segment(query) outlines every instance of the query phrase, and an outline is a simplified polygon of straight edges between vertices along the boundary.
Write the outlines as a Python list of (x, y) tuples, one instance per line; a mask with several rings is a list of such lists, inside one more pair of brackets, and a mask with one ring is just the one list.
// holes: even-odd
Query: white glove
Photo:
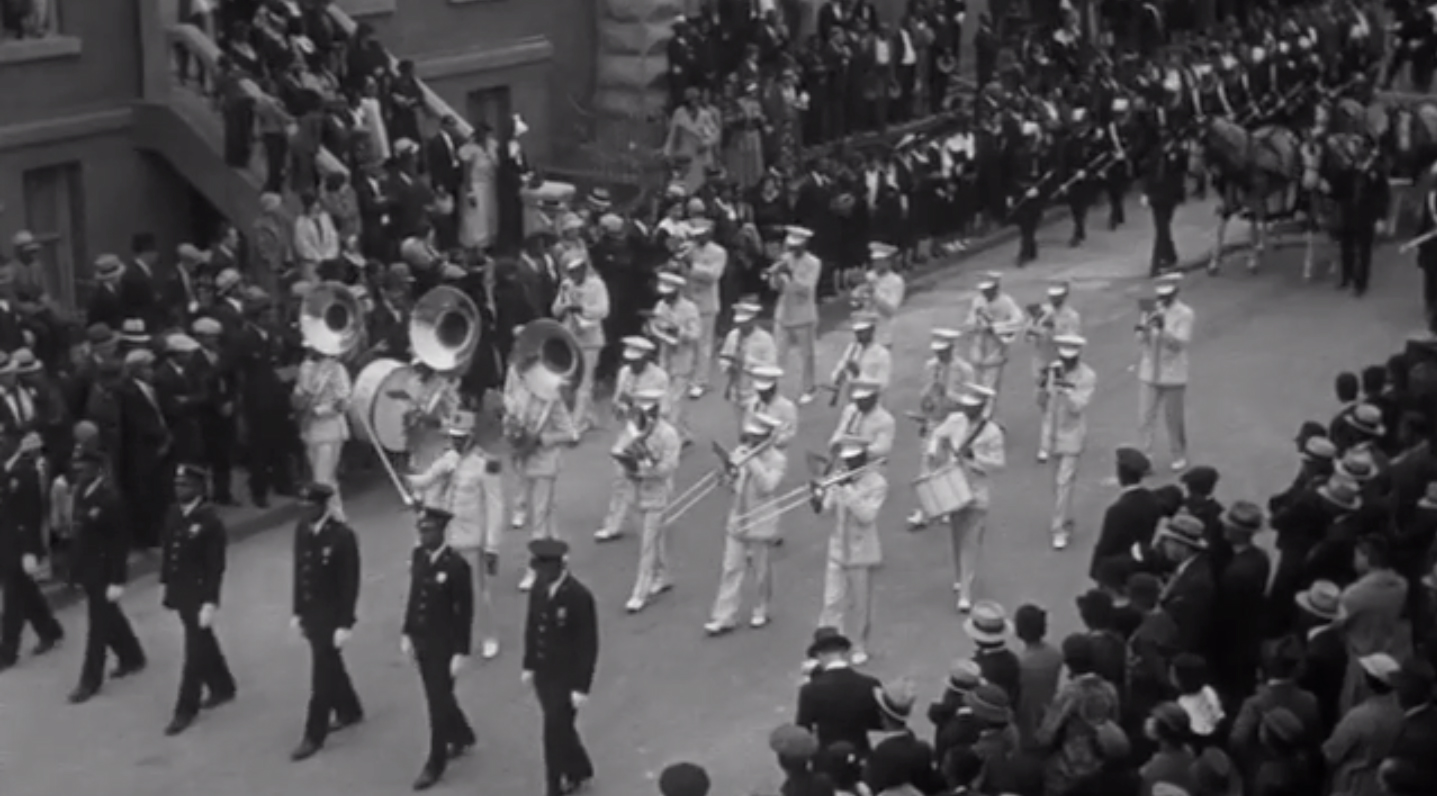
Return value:
[(523, 670), (521, 673), (521, 683), (526, 686), (532, 685), (534, 678), (534, 673), (530, 670)]
[(457, 678), (460, 673), (464, 668), (467, 662), (467, 656), (456, 654), (451, 658), (450, 667), (449, 666), (451, 677)]
[(1148, 197), (1145, 195), (1140, 195), (1140, 205), (1143, 207), (1148, 207), (1149, 203)]
[(214, 604), (206, 603), (201, 606), (198, 617), (198, 623), (201, 628), (210, 628), (213, 624), (217, 608)]
[(352, 635), (352, 630), (348, 628), (338, 628), (334, 631), (333, 638), (333, 646), (337, 649), (343, 648)]
[(22, 558), (22, 569), (25, 574), (32, 577), (38, 572), (39, 564), (37, 557), (32, 554), (25, 554)]
[(573, 691), (571, 694), (571, 703), (574, 709), (578, 709), (584, 706), (588, 700), (588, 695), (578, 691)]
[(303, 638), (303, 631), (301, 621), (298, 616), (292, 616), (289, 623), (289, 627), (292, 634), (297, 638)]
[(106, 600), (113, 603), (118, 601), (123, 596), (124, 588), (122, 585), (115, 584), (107, 587), (105, 594)]
[(414, 648), (411, 640), (407, 635), (401, 636), (400, 650), (406, 657), (413, 658), (414, 656)]

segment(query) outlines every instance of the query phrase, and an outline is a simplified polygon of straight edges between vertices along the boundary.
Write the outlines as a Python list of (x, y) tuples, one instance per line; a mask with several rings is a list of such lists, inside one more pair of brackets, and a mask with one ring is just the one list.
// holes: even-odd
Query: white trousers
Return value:
[(949, 515), (950, 540), (955, 578), (955, 584), (959, 585), (964, 595), (971, 597), (973, 584), (986, 528), (987, 508), (971, 505)]
[(1151, 456), (1153, 450), (1157, 415), (1162, 410), (1174, 460), (1186, 459), (1185, 408), (1185, 385), (1156, 385), (1148, 383), (1140, 383), (1140, 439), (1145, 452)]
[(714, 623), (728, 627), (734, 626), (742, 607), (745, 585), (753, 590), (753, 616), (767, 618), (772, 591), (770, 558), (771, 544), (766, 541), (742, 540), (731, 535), (726, 535), (722, 566), (718, 591), (712, 610), (711, 618)]
[(556, 478), (551, 476), (521, 476), (514, 497), (514, 510), (518, 516), (523, 518), (531, 539), (549, 539), (560, 538), (555, 535), (553, 523), (553, 508)]
[(868, 651), (872, 620), (872, 580), (874, 567), (864, 566), (844, 566), (830, 558), (827, 562), (824, 584), (823, 606), (818, 622), (819, 627), (835, 627), (853, 640), (858, 651)]
[(493, 579), (484, 569), (482, 550), (476, 547), (458, 550), (470, 566), (474, 576), (474, 624), (482, 640), (497, 640), (497, 630), (493, 604), (491, 583)]
[(695, 361), (695, 369), (692, 375), (692, 385), (702, 388), (708, 388), (712, 372), (712, 365), (715, 353), (717, 312), (711, 313), (701, 311), (699, 317), (700, 330)]
[(816, 323), (775, 327), (778, 367), (787, 367), (791, 348), (796, 347), (800, 358), (801, 378), (801, 392), (806, 393), (815, 390), (815, 380), (816, 356), (815, 352)]
[(1061, 454), (1056, 457), (1055, 466), (1055, 502), (1051, 530), (1055, 534), (1061, 531), (1071, 532), (1074, 524), (1072, 510), (1074, 490), (1080, 455), (1076, 454)]

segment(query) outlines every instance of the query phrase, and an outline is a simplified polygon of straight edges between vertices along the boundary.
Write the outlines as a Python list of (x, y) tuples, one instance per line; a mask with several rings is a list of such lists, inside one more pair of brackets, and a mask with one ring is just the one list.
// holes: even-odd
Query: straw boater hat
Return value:
[(964, 632), (978, 644), (1001, 644), (1011, 632), (1011, 624), (1002, 605), (990, 600), (982, 600), (974, 604), (963, 626)]
[(1337, 449), (1334, 443), (1328, 438), (1324, 436), (1314, 436), (1308, 438), (1304, 444), (1302, 454), (1304, 458), (1311, 460), (1326, 460), (1330, 461), (1336, 458)]
[(874, 696), (880, 711), (896, 722), (905, 723), (911, 715), (916, 700), (916, 696), (912, 683), (904, 678), (882, 686), (876, 686), (873, 690)]
[(1400, 664), (1389, 654), (1382, 652), (1377, 652), (1358, 659), (1358, 664), (1367, 675), (1380, 682), (1390, 685), (1401, 670)]
[(969, 657), (955, 661), (951, 666), (945, 687), (955, 693), (966, 694), (981, 685), (984, 681), (980, 665)]
[(111, 281), (119, 278), (123, 275), (124, 265), (120, 258), (113, 254), (101, 254), (95, 262), (93, 271), (95, 279), (102, 281)]
[(1382, 437), (1385, 433), (1385, 427), (1383, 423), (1381, 410), (1377, 406), (1365, 403), (1357, 405), (1346, 418), (1346, 422), (1350, 427), (1359, 432), (1374, 437)]
[(124, 320), (118, 338), (121, 342), (140, 345), (147, 344), (151, 341), (151, 337), (147, 332), (145, 322), (137, 317)]
[(177, 354), (184, 354), (193, 353), (200, 350), (201, 346), (195, 339), (187, 335), (178, 333), (169, 336), (165, 340), (165, 350), (170, 353)]
[(1316, 490), (1321, 497), (1333, 505), (1348, 512), (1355, 511), (1361, 508), (1362, 502), (1359, 485), (1349, 477), (1339, 474), (1333, 474), (1328, 481)]
[(8, 372), (20, 375), (41, 371), (42, 366), (30, 348), (19, 348), (12, 353), (6, 367)]
[(1360, 484), (1370, 480), (1377, 475), (1377, 468), (1370, 454), (1359, 450), (1350, 451), (1334, 464), (1334, 473), (1345, 476)]
[(1318, 580), (1311, 584), (1308, 589), (1297, 594), (1294, 599), (1296, 604), (1302, 609), (1313, 616), (1329, 621), (1333, 621), (1338, 617), (1340, 610), (1341, 589), (1335, 583), (1325, 580)]

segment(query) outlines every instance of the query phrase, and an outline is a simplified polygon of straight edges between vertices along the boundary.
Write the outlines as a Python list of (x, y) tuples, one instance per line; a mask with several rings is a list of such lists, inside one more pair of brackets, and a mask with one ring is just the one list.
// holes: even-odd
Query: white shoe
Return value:
[(522, 513), (515, 513), (511, 519), (511, 528), (516, 530), (523, 529), (526, 525), (527, 516)]
[(1181, 458), (1174, 461), (1171, 465), (1171, 469), (1175, 472), (1179, 472), (1187, 469), (1188, 465), (1188, 462), (1185, 458)]
[(645, 602), (642, 598), (634, 597), (629, 599), (625, 605), (625, 609), (629, 614), (637, 613), (645, 607)]
[(652, 598), (656, 597), (668, 591), (672, 590), (673, 586), (672, 582), (668, 581), (664, 581), (660, 582), (657, 582), (652, 585), (649, 592), (649, 597)]
[(1069, 545), (1069, 533), (1066, 531), (1059, 531), (1053, 534), (1052, 541), (1052, 547), (1056, 550), (1063, 550)]
[(715, 621), (711, 621), (704, 625), (703, 629), (706, 635), (713, 637), (723, 635), (729, 633), (734, 629), (732, 625), (728, 625)]
[(695, 385), (689, 388), (688, 393), (689, 400), (698, 400), (704, 395), (705, 389), (703, 386)]
[(597, 542), (607, 542), (617, 539), (622, 535), (620, 531), (614, 530), (601, 529), (595, 532), (594, 537)]
[(800, 405), (807, 405), (811, 403), (815, 400), (815, 394), (813, 391), (809, 391), (802, 394), (798, 399), (797, 403)]
[(910, 531), (917, 531), (923, 529), (927, 523), (926, 518), (922, 511), (916, 510), (907, 518), (907, 526)]
[(481, 655), (483, 659), (490, 660), (498, 656), (500, 647), (498, 640), (493, 638), (483, 640), (481, 651)]
[(972, 602), (968, 595), (960, 593), (956, 606), (958, 612), (967, 614), (971, 610), (972, 606)]
[(865, 650), (859, 649), (853, 652), (850, 657), (851, 663), (856, 666), (861, 666), (868, 662), (870, 658), (869, 654)]
[(1039, 451), (1036, 458), (1039, 463), (1044, 463), (1048, 462), (1050, 457), (1048, 452), (1044, 451)]
[(756, 629), (765, 627), (770, 621), (767, 615), (763, 614), (755, 614), (750, 618), (749, 626)]
[(535, 581), (536, 575), (535, 571), (531, 569), (527, 569), (522, 577), (518, 587), (521, 592), (527, 592), (531, 590)]

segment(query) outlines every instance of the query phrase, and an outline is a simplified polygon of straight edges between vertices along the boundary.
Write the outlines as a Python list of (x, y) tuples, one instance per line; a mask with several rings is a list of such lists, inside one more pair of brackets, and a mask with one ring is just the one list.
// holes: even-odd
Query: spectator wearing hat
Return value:
[(1296, 682), (1302, 660), (1302, 645), (1296, 638), (1289, 636), (1267, 642), (1262, 649), (1262, 669), (1263, 683), (1257, 686), (1255, 693), (1243, 701), (1229, 732), (1228, 745), (1244, 768), (1252, 773), (1260, 763), (1259, 734), (1268, 717), (1278, 711), (1288, 714), (1296, 725), (1296, 732), (1283, 731), (1292, 743), (1299, 746), (1314, 744), (1322, 727), (1321, 716), (1317, 697)]
[(1393, 749), (1402, 726), (1404, 712), (1397, 700), (1394, 687), (1400, 667), (1397, 661), (1385, 652), (1378, 652), (1362, 658), (1357, 662), (1365, 679), (1364, 698), (1344, 714), (1322, 746), (1322, 753), (1327, 764), (1331, 780), (1331, 792), (1337, 794), (1376, 794), (1381, 792), (1377, 776), (1378, 767)]
[(881, 721), (876, 696), (882, 685), (876, 678), (852, 669), (853, 644), (838, 627), (825, 625), (817, 628), (805, 656), (814, 663), (810, 679), (799, 688), (795, 723), (816, 736), (818, 748), (827, 748), (838, 742), (846, 742), (852, 745), (860, 757), (866, 757), (870, 749), (869, 733), (879, 729)]
[(973, 657), (980, 667), (985, 681), (999, 685), (1008, 695), (1010, 703), (1017, 703), (1021, 695), (1021, 677), (1018, 657), (1007, 647), (1007, 640), (1012, 628), (1002, 605), (994, 601), (984, 600), (977, 602), (963, 624), (964, 633), (977, 645)]
[(199, 386), (196, 412), (202, 437), (204, 461), (211, 472), (213, 501), (218, 505), (233, 506), (237, 504), (232, 492), (232, 470), (236, 455), (237, 435), (237, 373), (235, 369), (233, 346), (222, 346), (223, 326), (213, 318), (201, 317), (192, 322), (190, 330), (198, 347), (196, 352), (191, 354), (188, 365), (193, 379)]
[(161, 344), (160, 361), (154, 372), (153, 384), (172, 439), (172, 454), (180, 461), (203, 463), (206, 459), (207, 443), (201, 424), (201, 415), (205, 409), (206, 396), (196, 355), (200, 344), (193, 338), (184, 334), (176, 334), (164, 338)]
[(159, 261), (159, 250), (154, 233), (140, 232), (132, 235), (130, 245), (130, 260), (125, 265), (120, 285), (120, 290), (127, 317), (143, 317), (158, 326), (163, 323), (165, 314), (160, 304), (156, 269)]
[(547, 796), (561, 796), (585, 784), (594, 774), (593, 766), (575, 727), (576, 712), (587, 701), (592, 688), (599, 644), (599, 635), (594, 598), (588, 588), (574, 577), (565, 564), (569, 545), (557, 539), (537, 539), (529, 542), (530, 568), (537, 573), (535, 587), (529, 594), (522, 665), (524, 683), (533, 685), (543, 714), (543, 744)]
[(891, 787), (907, 785), (917, 789), (919, 793), (935, 793), (942, 790), (932, 746), (918, 738), (908, 725), (916, 698), (912, 683), (906, 680), (897, 680), (875, 690), (880, 725), (876, 734), (877, 738), (864, 770), (863, 779), (871, 793), (879, 793)]
[(1045, 793), (1065, 793), (1072, 785), (1097, 772), (1103, 763), (1092, 754), (1098, 729), (1105, 724), (1117, 721), (1119, 716), (1118, 694), (1113, 686), (1094, 672), (1091, 641), (1084, 635), (1073, 634), (1067, 637), (1062, 644), (1062, 652), (1068, 679), (1060, 688), (1034, 737), (1035, 748), (1045, 754), (1044, 775)]
[[(724, 400), (731, 402), (737, 420), (740, 424), (748, 406), (753, 400), (753, 372), (761, 368), (777, 367), (777, 349), (773, 336), (756, 322), (762, 308), (752, 299), (744, 299), (735, 304), (732, 318), (734, 326), (726, 335), (717, 353), (720, 368), (725, 374)], [(695, 378), (706, 378), (703, 362), (703, 338), (700, 342), (700, 365)], [(700, 304), (701, 323), (707, 323), (702, 317), (704, 305)], [(694, 397), (694, 390), (690, 389), (690, 398)]]
[(1140, 770), (1144, 793), (1162, 793), (1158, 786), (1167, 785), (1173, 793), (1193, 793), (1194, 789), (1191, 774), (1191, 770), (1195, 757), (1188, 745), (1191, 729), (1188, 713), (1175, 702), (1164, 702), (1153, 709), (1144, 724), (1143, 732), (1147, 739), (1156, 746), (1156, 751)]
[(0, 367), (0, 425), (17, 432), (26, 432), (38, 429), (42, 422), (44, 409), (41, 405), (41, 397), (29, 382), (34, 374), (43, 369), (30, 348), (19, 348), (13, 350)]
[(785, 232), (783, 253), (765, 272), (772, 288), (778, 295), (775, 308), (774, 325), (778, 343), (777, 362), (781, 368), (787, 365), (790, 351), (797, 347), (801, 375), (799, 404), (812, 402), (816, 388), (817, 289), (822, 272), (822, 262), (807, 249), (813, 232), (803, 227), (789, 226)]
[(967, 696), (983, 682), (981, 668), (972, 658), (956, 659), (950, 667), (942, 695), (939, 700), (930, 704), (927, 711), (928, 718), (935, 728), (934, 741), (935, 759), (941, 761), (952, 749), (970, 746), (981, 733), (981, 726), (967, 705)]
[[(288, 270), (293, 258), (293, 235), (283, 198), (278, 193), (263, 193), (260, 197), (260, 211), (249, 231), (251, 274), (271, 289), (277, 287), (280, 275)], [(338, 231), (348, 240), (353, 240), (362, 251), (367, 251), (368, 232), (364, 227), (365, 208), (359, 189), (364, 177), (352, 174), (347, 181), (341, 174), (327, 175), (322, 202), (335, 221)], [(189, 272), (178, 266), (165, 280), (163, 293), (181, 298), (172, 305), (176, 309), (188, 307), (193, 296), (192, 271), (198, 260), (189, 264)]]
[(771, 500), (786, 471), (787, 456), (772, 440), (782, 421), (763, 415), (755, 415), (745, 420), (739, 444), (727, 466), (731, 474), (734, 499), (729, 513), (719, 587), (705, 632), (712, 636), (726, 633), (736, 626), (741, 608), (746, 584), (755, 592), (749, 625), (758, 629), (768, 624), (772, 582), (769, 557), (774, 539), (778, 536), (780, 517), (776, 514), (749, 522), (748, 514)]
[(1402, 615), (1407, 602), (1408, 582), (1392, 569), (1389, 544), (1384, 536), (1370, 535), (1361, 538), (1356, 543), (1352, 560), (1358, 576), (1357, 580), (1343, 589), (1339, 602), (1339, 615), (1335, 623), (1346, 645), (1348, 654), (1348, 668), (1339, 708), (1345, 713), (1364, 697), (1362, 686), (1366, 679), (1360, 665), (1361, 660), (1377, 653), (1384, 653), (1405, 657), (1411, 649), (1410, 628)]
[(128, 557), (130, 550), (127, 521), (119, 495), (106, 472), (104, 456), (98, 451), (86, 449), (74, 458), (73, 465), (76, 483), (72, 492), (74, 503), (73, 545), (71, 551), (71, 580), (83, 590), (87, 601), (87, 625), (85, 650), (79, 681), (69, 700), (73, 705), (87, 701), (98, 692), (104, 680), (107, 655), (113, 651), (119, 663), (111, 676), (119, 679), (141, 670), (146, 666), (146, 656), (120, 604), (128, 578)]
[(430, 738), (428, 757), (414, 785), (415, 790), (427, 790), (440, 780), (451, 758), (463, 755), (477, 740), (455, 696), (454, 686), (471, 653), (474, 576), (463, 557), (446, 544), (447, 526), (455, 517), (442, 508), (427, 507), (418, 521), (419, 541), (410, 562), (410, 582), (401, 637), (402, 651), (417, 663), (428, 707)]
[(294, 225), (294, 252), (297, 265), (303, 278), (314, 280), (317, 276), (319, 267), (338, 259), (340, 252), (340, 237), (333, 220), (312, 191), (306, 191), (300, 195), (301, 214), (296, 218)]
[(1162, 512), (1160, 505), (1152, 490), (1143, 485), (1143, 481), (1151, 472), (1151, 463), (1147, 456), (1135, 448), (1121, 447), (1116, 450), (1116, 478), (1121, 491), (1116, 501), (1105, 511), (1098, 539), (1093, 549), (1089, 570), (1089, 577), (1096, 577), (1100, 563), (1111, 559), (1132, 561), (1132, 550), (1136, 547), (1141, 550), (1152, 543)]
[(575, 335), (583, 356), (583, 376), (577, 387), (573, 413), (579, 433), (584, 434), (596, 422), (592, 412), (594, 380), (600, 354), (605, 344), (603, 323), (610, 313), (610, 295), (601, 278), (592, 275), (586, 258), (576, 256), (561, 261), (565, 275), (551, 309), (553, 317), (557, 318)]
[(310, 758), (322, 748), (333, 725), (338, 730), (362, 720), (363, 710), (346, 669), (341, 651), (350, 638), (357, 619), (357, 605), (360, 588), (360, 555), (357, 537), (351, 528), (329, 514), (330, 486), (312, 483), (299, 491), (305, 507), (295, 529), (291, 628), (308, 642), (311, 651), (312, 683), (303, 736), (290, 758), (296, 761)]
[(132, 541), (138, 549), (157, 548), (169, 499), (168, 470), (173, 450), (174, 440), (159, 393), (154, 385), (154, 355), (147, 350), (134, 350), (125, 355), (122, 375), (116, 390), (118, 402), (118, 448), (111, 455), (130, 516)]
[(1431, 751), (1437, 748), (1437, 704), (1434, 700), (1434, 674), (1431, 664), (1421, 659), (1408, 658), (1395, 678), (1398, 701), (1404, 712), (1404, 718), (1397, 738), (1390, 753), (1390, 757), (1414, 764), (1432, 782), (1437, 783), (1437, 763)]
[(1220, 692), (1230, 704), (1238, 704), (1252, 693), (1261, 657), (1261, 646), (1267, 631), (1266, 616), (1260, 608), (1264, 603), (1271, 567), (1267, 552), (1253, 544), (1253, 538), (1265, 525), (1263, 513), (1255, 503), (1239, 499), (1219, 519), (1230, 556), (1225, 564), (1217, 569), (1213, 608), (1213, 620), (1218, 636), (1210, 643), (1213, 677)]
[(198, 465), (182, 463), (176, 466), (174, 481), (175, 505), (170, 508), (165, 521), (165, 544), (161, 559), (160, 582), (164, 588), (163, 605), (178, 614), (184, 633), (184, 660), (178, 696), (172, 720), (164, 731), (168, 735), (176, 735), (187, 729), (196, 719), (201, 708), (212, 708), (233, 700), (236, 694), (236, 684), (220, 647), (214, 630), (226, 567), (227, 532), (223, 520), (206, 499), (207, 472)]
[(1100, 767), (1092, 774), (1080, 780), (1067, 792), (1067, 796), (1140, 796), (1142, 789), (1142, 780), (1134, 765), (1132, 745), (1123, 729), (1115, 723), (1110, 722), (1099, 726), (1095, 735)]
[[(705, 219), (700, 223), (687, 225), (693, 236), (694, 247), (688, 257), (688, 269), (684, 275), (687, 280), (687, 295), (697, 306), (700, 318), (700, 333), (693, 381), (690, 391), (690, 398), (698, 398), (707, 390), (713, 374), (713, 358), (716, 354), (721, 358), (722, 354), (714, 350), (719, 341), (726, 347), (734, 333), (730, 330), (728, 338), (718, 341), (717, 326), (722, 307), (720, 288), (727, 272), (729, 256), (727, 250), (712, 239), (713, 223)], [(763, 364), (777, 365), (776, 349), (769, 334), (765, 331), (762, 336), (768, 337), (774, 353), (770, 353)], [(738, 306), (734, 306), (734, 326), (742, 326), (738, 318)]]
[(968, 359), (975, 369), (975, 376), (978, 384), (993, 391), (995, 398), (1000, 389), (1003, 371), (1009, 359), (1009, 347), (1027, 323), (1027, 316), (1016, 301), (1001, 289), (1001, 273), (986, 272), (977, 287), (978, 293), (969, 309), (962, 328), (973, 331), (972, 347)]
[(925, 472), (932, 473), (946, 466), (957, 465), (967, 479), (972, 498), (968, 504), (947, 516), (954, 577), (955, 607), (961, 613), (970, 609), (975, 595), (974, 587), (991, 498), (990, 480), (994, 474), (1006, 466), (1005, 435), (1002, 429), (989, 419), (993, 393), (977, 383), (958, 397), (956, 411), (951, 411), (939, 426), (932, 431), (925, 445), (922, 466)]
[(1269, 499), (1268, 510), (1274, 514), (1286, 510), (1304, 495), (1308, 494), (1332, 475), (1337, 449), (1333, 442), (1324, 433), (1304, 434), (1299, 435), (1298, 451), (1299, 455), (1299, 469), (1288, 488)]
[(660, 773), (658, 780), (659, 792), (661, 796), (708, 796), (710, 788), (710, 780), (706, 771), (699, 765), (687, 761), (668, 765)]
[[(1437, 471), (1437, 462), (1433, 455), (1431, 425), (1424, 415), (1414, 412), (1409, 412), (1401, 416), (1397, 438), (1399, 449), (1386, 473), (1386, 480), (1390, 485), (1393, 520), (1399, 530), (1407, 527), (1416, 510), (1416, 504), (1423, 496)], [(1398, 555), (1398, 561), (1406, 560)], [(1399, 532), (1399, 537), (1407, 535)]]
[(47, 511), (45, 492), (49, 485), (40, 436), (34, 432), (17, 431), (10, 425), (6, 441), (13, 454), (4, 463), (4, 476), (7, 482), (5, 510), (0, 518), (0, 579), (3, 583), (3, 602), (0, 606), (0, 672), (16, 664), (24, 626), (29, 623), (39, 639), (35, 655), (49, 653), (63, 639), (64, 632), (52, 613), (36, 580), (42, 561), (49, 555), (44, 531)]
[(1014, 616), (1014, 633), (1023, 646), (1018, 652), (1019, 674), (1019, 698), (1015, 705), (1015, 723), (1024, 744), (1029, 746), (1045, 712), (1057, 691), (1063, 664), (1061, 653), (1046, 640), (1048, 625), (1047, 612), (1039, 606), (1026, 604), (1017, 609)]
[(774, 730), (769, 736), (769, 746), (774, 753), (786, 781), (774, 791), (789, 796), (835, 796), (834, 784), (817, 769), (816, 762), (820, 754), (827, 751), (809, 730), (797, 725), (782, 725)]
[(504, 483), (499, 459), (489, 454), (475, 439), (476, 418), (473, 412), (457, 411), (449, 417), (444, 430), (449, 447), (425, 469), (409, 477), (409, 483), (422, 506), (442, 509), (454, 515), (447, 527), (446, 544), (465, 559), (475, 577), (474, 592), (477, 598), (475, 613), (482, 639), (481, 655), (487, 660), (498, 656), (499, 644), (493, 611), (491, 579), (498, 575), (499, 549), (505, 518)]
[(229, 350), (237, 413), (247, 432), (246, 465), (250, 498), (258, 508), (267, 508), (270, 494), (294, 494), (294, 454), (298, 446), (298, 432), (293, 424), (288, 396), (292, 388), (281, 379), (281, 370), (289, 364), (289, 347), (275, 321), (273, 301), (261, 291), (246, 298), (244, 321)]
[(1231, 551), (1226, 540), (1221, 519), (1224, 513), (1224, 506), (1213, 496), (1220, 476), (1216, 468), (1204, 464), (1187, 468), (1178, 478), (1185, 495), (1181, 509), (1202, 521), (1204, 528), (1204, 538), (1208, 544), (1208, 552), (1215, 572), (1220, 572), (1231, 557)]
[(1317, 731), (1317, 737), (1323, 737), (1334, 727), (1340, 715), (1338, 707), (1348, 666), (1347, 647), (1336, 621), (1340, 610), (1341, 588), (1332, 582), (1319, 580), (1295, 596), (1294, 602), (1301, 611), (1300, 619), (1294, 626), (1304, 644), (1303, 660), (1298, 681), (1299, 685), (1317, 697), (1322, 722)]
[[(1295, 796), (1321, 792), (1321, 764), (1315, 755), (1310, 732), (1292, 712), (1285, 708), (1272, 708), (1261, 715), (1257, 733), (1257, 745), (1253, 747), (1255, 763), (1247, 772), (1249, 787), (1247, 792), (1253, 796)], [(1237, 753), (1240, 748), (1234, 743), (1231, 748)]]
[(1172, 469), (1179, 472), (1187, 468), (1184, 398), (1189, 377), (1189, 346), (1192, 340), (1195, 312), (1178, 298), (1180, 276), (1162, 277), (1155, 289), (1155, 307), (1145, 316), (1137, 334), (1142, 347), (1138, 370), (1141, 391), (1140, 430), (1144, 452), (1151, 455), (1158, 412), (1162, 409), (1173, 457)]
[(92, 274), (95, 281), (95, 287), (90, 296), (86, 309), (85, 319), (87, 324), (103, 323), (113, 327), (119, 327), (129, 315), (120, 287), (125, 268), (123, 261), (116, 255), (107, 253), (99, 256), (94, 263)]
[(1172, 617), (1178, 629), (1177, 648), (1181, 651), (1202, 654), (1209, 644), (1215, 586), (1211, 563), (1207, 557), (1201, 521), (1189, 515), (1180, 513), (1161, 525), (1155, 539), (1155, 548), (1160, 557), (1174, 567), (1173, 574), (1163, 590), (1160, 600), (1161, 608)]
[(1123, 724), (1135, 746), (1144, 746), (1146, 742), (1140, 730), (1147, 713), (1157, 705), (1173, 696), (1170, 678), (1172, 661), (1178, 653), (1177, 646), (1178, 629), (1172, 616), (1165, 612), (1159, 604), (1162, 587), (1158, 577), (1148, 572), (1135, 572), (1128, 577), (1127, 590), (1133, 606), (1141, 612), (1140, 622), (1128, 640), (1128, 656), (1123, 706), (1124, 712)]
[[(1274, 634), (1284, 632), (1291, 621), (1291, 601), (1304, 585), (1324, 576), (1315, 574), (1309, 564), (1314, 552), (1326, 539), (1329, 529), (1363, 506), (1358, 484), (1345, 476), (1334, 475), (1320, 483), (1316, 483), (1272, 515), (1271, 525), (1277, 534), (1277, 546), (1280, 556), (1269, 594), (1272, 611), (1270, 619), (1271, 630)], [(1340, 550), (1326, 555), (1324, 563), (1341, 568), (1340, 572), (1350, 571)], [(1351, 536), (1342, 537), (1350, 542)]]

